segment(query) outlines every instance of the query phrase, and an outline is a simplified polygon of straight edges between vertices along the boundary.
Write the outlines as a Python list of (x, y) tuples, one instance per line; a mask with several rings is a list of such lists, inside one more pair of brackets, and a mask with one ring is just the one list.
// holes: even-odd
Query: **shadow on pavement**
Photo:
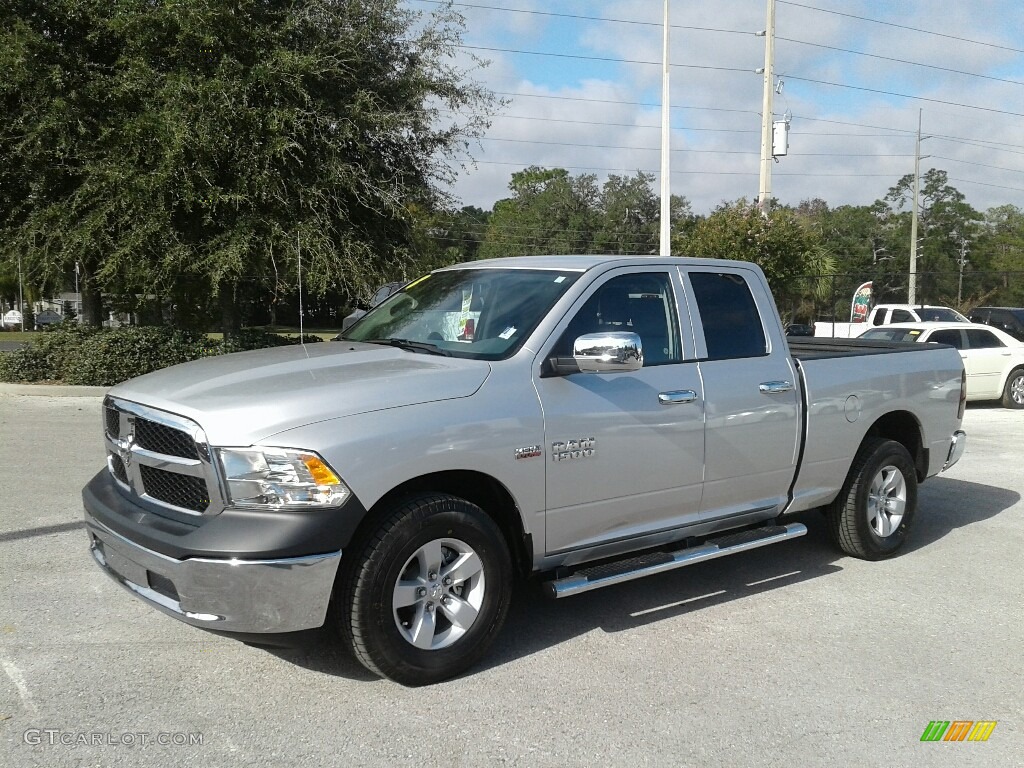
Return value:
[[(733, 601), (758, 598), (805, 581), (826, 577), (840, 571), (844, 556), (829, 542), (825, 517), (817, 509), (794, 516), (809, 528), (806, 537), (556, 601), (543, 597), (536, 580), (516, 585), (508, 619), (498, 640), (480, 665), (469, 671), (469, 675), (523, 658), (599, 628), (607, 633), (628, 630)], [(1021, 500), (1018, 492), (944, 477), (931, 479), (921, 487), (917, 519), (906, 554), (928, 546), (958, 529), (993, 517)], [(281, 659), (318, 672), (364, 681), (376, 679), (324, 633), (322, 644), (293, 649), (266, 649)]]

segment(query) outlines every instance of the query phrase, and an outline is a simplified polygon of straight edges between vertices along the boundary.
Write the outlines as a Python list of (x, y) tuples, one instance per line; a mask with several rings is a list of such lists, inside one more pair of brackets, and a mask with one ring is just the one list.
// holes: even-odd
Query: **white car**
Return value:
[(1001, 400), (1003, 407), (1019, 409), (1024, 408), (1024, 343), (1003, 331), (986, 325), (978, 324), (931, 322), (893, 324), (871, 329), (858, 338), (865, 340), (906, 341), (929, 342), (948, 344), (958, 349), (963, 360), (967, 376), (967, 400)]

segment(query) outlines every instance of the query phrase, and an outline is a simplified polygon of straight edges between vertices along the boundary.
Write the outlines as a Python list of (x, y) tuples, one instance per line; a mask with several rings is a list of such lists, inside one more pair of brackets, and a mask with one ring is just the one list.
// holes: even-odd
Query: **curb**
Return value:
[(66, 385), (40, 384), (21, 384), (0, 382), (0, 395), (17, 395), (63, 397), (101, 397), (110, 389), (109, 387)]

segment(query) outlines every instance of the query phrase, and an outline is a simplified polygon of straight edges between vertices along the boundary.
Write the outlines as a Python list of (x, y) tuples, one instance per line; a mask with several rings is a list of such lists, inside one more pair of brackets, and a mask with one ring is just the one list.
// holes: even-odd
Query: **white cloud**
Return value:
[[(1009, 203), (1024, 206), (1024, 117), (955, 106), (952, 102), (1024, 114), (1024, 86), (832, 51), (793, 40), (1024, 81), (1024, 57), (1019, 53), (821, 12), (779, 1), (776, 72), (790, 74), (774, 111), (791, 110), (794, 116), (790, 155), (774, 166), (773, 194), (788, 204), (819, 196), (833, 205), (871, 203), (912, 168), (918, 108), (923, 109), (925, 140), (922, 168), (942, 167), (976, 208)], [(554, 13), (633, 20), (648, 25), (612, 23), (479, 9), (462, 9), (468, 20), (466, 44), (616, 59), (622, 63), (538, 57), (498, 51), (478, 52), (494, 63), (478, 75), (494, 90), (515, 95), (476, 153), (479, 169), (461, 175), (453, 190), (466, 203), (488, 208), (506, 194), (510, 174), (532, 164), (627, 173), (659, 169), (660, 67), (622, 61), (661, 61), (661, 3), (643, 0), (542, 3), (536, 0), (495, 0), (494, 5)], [(687, 196), (701, 213), (722, 201), (757, 194), (762, 78), (752, 71), (763, 64), (764, 39), (751, 34), (765, 26), (764, 0), (743, 0), (730, 3), (673, 3), (672, 23), (679, 26), (712, 28), (734, 32), (673, 29), (671, 62), (705, 68), (672, 67), (673, 192)], [(1024, 5), (1005, 0), (955, 4), (907, 0), (902, 3), (807, 0), (805, 4), (1024, 50)], [(811, 79), (913, 95), (934, 101), (910, 100), (868, 91), (814, 84)], [(905, 133), (815, 121), (810, 118), (899, 129)], [(971, 144), (940, 137), (971, 139)], [(593, 170), (602, 180), (609, 172)]]

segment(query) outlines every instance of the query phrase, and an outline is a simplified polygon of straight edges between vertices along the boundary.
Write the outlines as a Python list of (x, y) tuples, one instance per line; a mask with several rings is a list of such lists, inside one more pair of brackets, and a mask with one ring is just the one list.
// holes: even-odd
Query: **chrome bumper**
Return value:
[(86, 512), (86, 521), (92, 555), (101, 568), (117, 582), (152, 606), (175, 618), (194, 626), (224, 631), (252, 633), (285, 633), (323, 626), (342, 552), (302, 557), (271, 560), (208, 559), (196, 558), (177, 560), (139, 546), (109, 529)]
[(957, 430), (952, 436), (947, 457), (942, 469), (944, 471), (954, 465), (961, 457), (966, 449), (967, 437), (965, 432), (961, 430)]

